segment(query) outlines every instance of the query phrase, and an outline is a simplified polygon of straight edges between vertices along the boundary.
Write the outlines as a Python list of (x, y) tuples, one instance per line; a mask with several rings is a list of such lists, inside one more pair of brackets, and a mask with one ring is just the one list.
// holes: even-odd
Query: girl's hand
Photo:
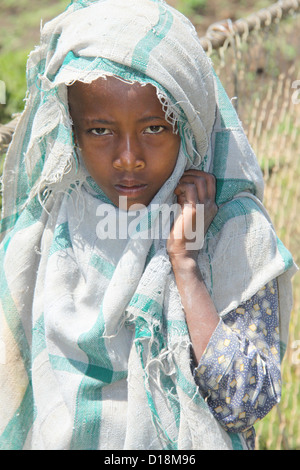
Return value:
[(167, 248), (186, 319), (196, 361), (199, 362), (206, 347), (219, 322), (219, 317), (213, 302), (208, 292), (197, 261), (199, 249), (188, 249), (186, 244), (192, 242), (185, 234), (184, 225), (192, 226), (194, 232), (196, 232), (196, 204), (204, 204), (204, 219), (200, 218), (200, 231), (205, 235), (218, 210), (215, 200), (216, 190), (216, 181), (213, 175), (198, 170), (191, 170), (184, 173), (175, 191), (178, 203), (181, 207), (181, 214), (176, 218), (167, 243)]
[[(184, 173), (175, 190), (177, 197), (177, 202), (181, 207), (181, 213), (176, 219), (172, 228), (167, 244), (167, 249), (170, 259), (180, 256), (197, 259), (199, 249), (190, 250), (186, 247), (194, 241), (187, 238), (187, 234), (195, 233), (200, 230), (205, 235), (212, 221), (217, 213), (218, 209), (215, 199), (216, 193), (216, 181), (214, 175), (198, 170), (189, 170)], [(204, 204), (204, 220), (199, 220), (205, 227), (196, 227), (197, 218), (196, 215), (196, 204)]]

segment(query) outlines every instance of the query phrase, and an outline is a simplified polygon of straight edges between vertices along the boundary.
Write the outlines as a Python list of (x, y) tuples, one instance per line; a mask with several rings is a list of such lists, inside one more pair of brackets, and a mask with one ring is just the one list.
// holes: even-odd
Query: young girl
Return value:
[[(27, 103), (8, 153), (4, 169), (1, 258), (0, 418), (0, 449), (140, 450), (215, 449), (254, 449), (254, 425), (281, 399), (280, 362), (287, 337), (291, 300), (290, 280), (295, 270), (290, 254), (276, 236), (262, 203), (263, 183), (260, 170), (234, 110), (214, 72), (189, 21), (161, 0), (74, 1), (66, 11), (43, 28), (40, 46), (29, 56)], [(205, 233), (203, 246), (194, 248), (186, 229), (190, 226)], [(170, 217), (161, 220), (161, 214), (176, 203), (182, 209), (169, 231)], [(127, 231), (137, 208), (143, 208), (133, 229)], [(204, 206), (204, 219), (200, 228), (196, 208)], [(119, 230), (112, 230), (112, 220)]]

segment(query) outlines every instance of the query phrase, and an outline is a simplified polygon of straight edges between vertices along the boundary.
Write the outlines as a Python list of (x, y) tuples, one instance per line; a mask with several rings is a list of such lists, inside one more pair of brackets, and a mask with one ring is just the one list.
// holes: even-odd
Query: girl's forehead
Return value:
[(90, 96), (92, 95), (102, 97), (113, 95), (120, 95), (130, 97), (138, 95), (150, 96), (151, 95), (156, 97), (156, 90), (154, 86), (150, 84), (141, 84), (138, 82), (129, 82), (114, 76), (108, 76), (106, 77), (101, 77), (89, 83), (78, 81), (68, 87), (69, 93), (69, 97), (76, 96)]
[(100, 105), (107, 108), (115, 106), (122, 107), (133, 107), (138, 110), (151, 109), (162, 112), (162, 106), (157, 96), (157, 89), (151, 84), (141, 84), (138, 82), (128, 82), (113, 76), (99, 78), (90, 83), (86, 83), (78, 81), (68, 87), (69, 102), (71, 109), (80, 108), (87, 108), (92, 109)]

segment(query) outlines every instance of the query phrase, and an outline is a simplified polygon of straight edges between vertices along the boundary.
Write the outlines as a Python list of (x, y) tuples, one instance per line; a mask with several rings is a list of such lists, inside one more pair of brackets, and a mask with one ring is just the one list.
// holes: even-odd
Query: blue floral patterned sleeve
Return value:
[(257, 421), (261, 419), (279, 402), (281, 394), (281, 370), (277, 281), (274, 280), (261, 289), (254, 297), (226, 315), (220, 321), (195, 371), (195, 378), (213, 414), (223, 427), (230, 432), (242, 432), (247, 442), (249, 448), (253, 448), (255, 436), (253, 426)]

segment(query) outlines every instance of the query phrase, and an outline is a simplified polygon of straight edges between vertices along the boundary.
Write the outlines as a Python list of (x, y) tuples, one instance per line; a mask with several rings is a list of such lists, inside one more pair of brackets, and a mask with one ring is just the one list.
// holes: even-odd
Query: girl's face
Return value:
[(165, 120), (165, 114), (156, 95), (156, 89), (151, 85), (129, 84), (112, 76), (105, 79), (101, 78), (88, 85), (78, 81), (69, 87), (69, 100), (70, 112), (73, 122), (76, 142), (81, 150), (86, 169), (111, 201), (119, 207), (119, 196), (127, 196), (127, 210), (134, 204), (142, 204), (147, 206), (161, 187), (173, 172), (176, 163), (180, 145), (180, 136), (173, 133), (173, 126)]

